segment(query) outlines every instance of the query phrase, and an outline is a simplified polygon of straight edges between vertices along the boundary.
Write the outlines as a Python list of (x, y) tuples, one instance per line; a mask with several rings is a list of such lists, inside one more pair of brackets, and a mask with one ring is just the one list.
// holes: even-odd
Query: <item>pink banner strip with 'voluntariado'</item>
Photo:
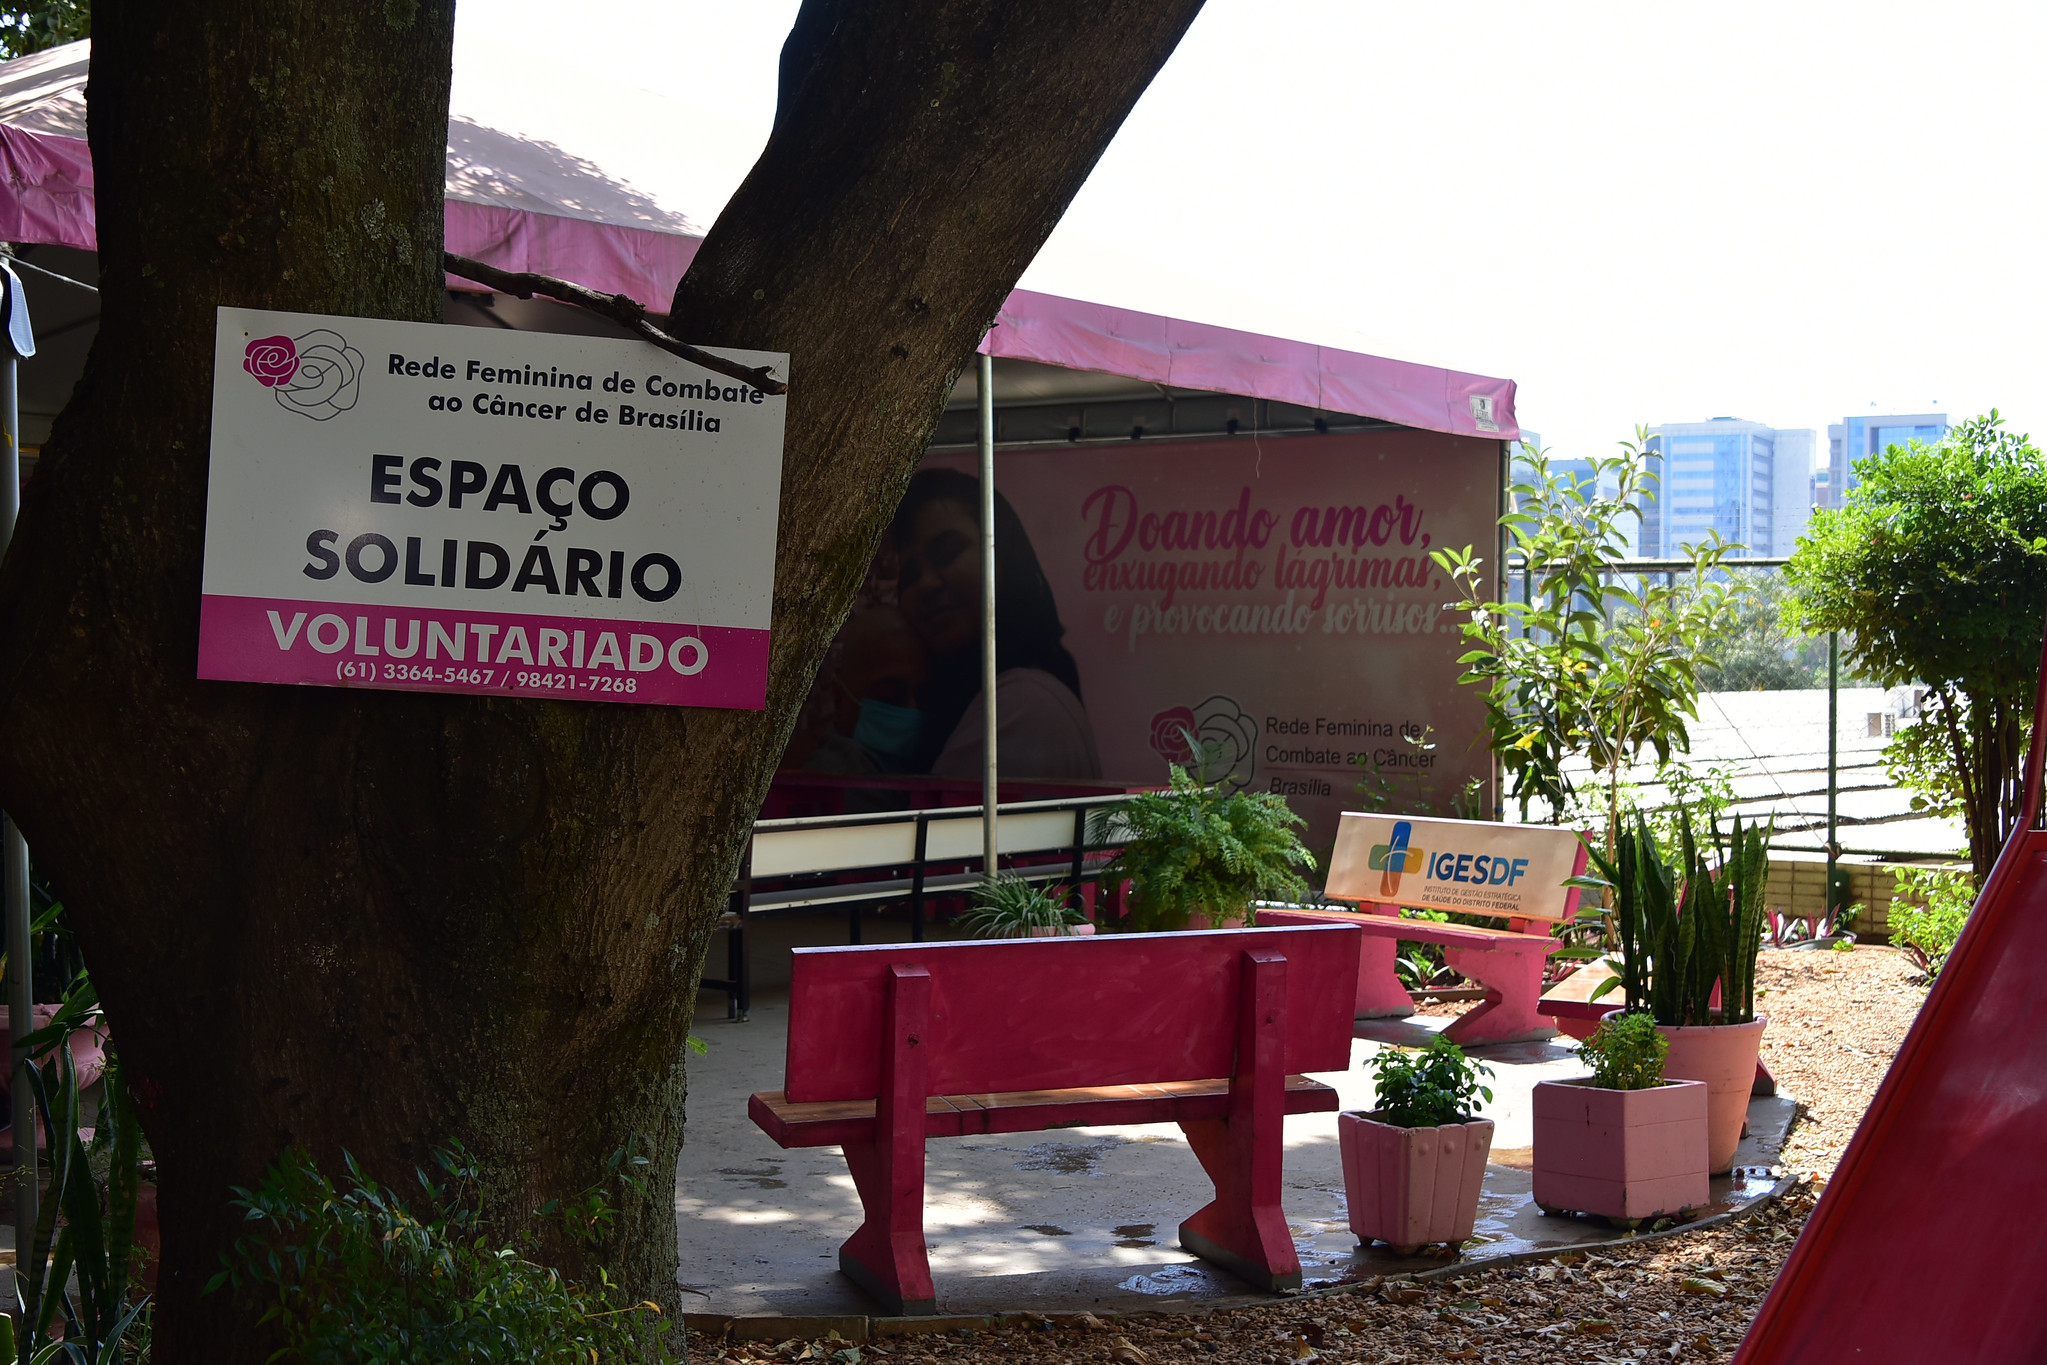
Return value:
[(202, 599), (198, 677), (213, 680), (509, 695), (662, 705), (761, 709), (764, 705), (770, 637), (769, 630), (601, 619), (210, 595)]

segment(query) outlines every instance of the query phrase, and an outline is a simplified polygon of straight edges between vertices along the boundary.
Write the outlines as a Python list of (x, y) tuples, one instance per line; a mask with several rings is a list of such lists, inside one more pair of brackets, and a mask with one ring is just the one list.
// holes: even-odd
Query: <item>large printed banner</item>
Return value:
[[(1091, 779), (1142, 785), (1164, 782), (1168, 761), (1194, 766), (1193, 734), (1217, 779), (1284, 795), (1310, 821), (1309, 844), (1326, 856), (1344, 808), (1449, 815), (1468, 779), (1481, 780), (1483, 804), (1493, 802), (1479, 693), (1458, 683), (1462, 613), (1446, 607), (1455, 592), (1427, 556), (1431, 548), (1473, 546), (1490, 562), (1496, 531), (1501, 449), (1496, 441), (1403, 430), (1003, 451), (997, 455), (999, 765), (1004, 778)], [(927, 773), (971, 779), (980, 773), (978, 487), (972, 457), (932, 456), (911, 484), (862, 600), (835, 649), (785, 764), (848, 773)]]
[[(764, 705), (785, 403), (640, 342), (223, 308), (219, 312), (198, 674), (201, 678), (759, 709)], [(720, 350), (743, 364), (789, 375), (785, 355)]]

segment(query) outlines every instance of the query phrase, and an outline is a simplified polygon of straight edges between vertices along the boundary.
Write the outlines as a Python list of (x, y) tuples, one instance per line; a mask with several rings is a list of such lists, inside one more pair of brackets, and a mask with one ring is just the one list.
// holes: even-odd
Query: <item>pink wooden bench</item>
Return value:
[[(1357, 1017), (1407, 1016), (1414, 1012), (1414, 1000), (1400, 984), (1395, 966), (1398, 941), (1441, 944), (1449, 967), (1485, 988), (1487, 998), (1444, 1031), (1451, 1042), (1474, 1045), (1546, 1038), (1557, 1030), (1539, 1010), (1546, 959), (1559, 947), (1548, 926), (1575, 915), (1579, 892), (1561, 883), (1584, 872), (1587, 854), (1575, 831), (1557, 828), (1346, 813), (1342, 816), (1327, 884), (1329, 899), (1358, 901), (1362, 912), (1262, 906), (1256, 913), (1259, 925), (1353, 924), (1363, 930), (1355, 1005)], [(1400, 905), (1505, 918), (1505, 929), (1400, 918)]]
[(751, 1096), (749, 1117), (783, 1148), (842, 1145), (866, 1218), (840, 1251), (840, 1269), (895, 1313), (932, 1314), (937, 1308), (922, 1226), (926, 1139), (1104, 1124), (1178, 1123), (1214, 1185), (1216, 1197), (1179, 1227), (1182, 1247), (1269, 1291), (1301, 1286), (1301, 1268), (1280, 1206), (1283, 1115), (1337, 1110), (1337, 1092), (1301, 1073), (1349, 1069), (1358, 935), (1341, 927), (1317, 927), (802, 949), (793, 952), (785, 1090)]

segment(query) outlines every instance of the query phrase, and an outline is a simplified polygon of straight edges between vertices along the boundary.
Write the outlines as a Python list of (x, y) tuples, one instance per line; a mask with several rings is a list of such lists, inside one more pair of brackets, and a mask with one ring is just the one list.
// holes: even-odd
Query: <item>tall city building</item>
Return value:
[(1780, 429), (1727, 416), (1702, 422), (1665, 424), (1650, 428), (1650, 471), (1657, 479), (1643, 500), (1640, 556), (1665, 559), (1716, 530), (1723, 539), (1746, 547), (1737, 554), (1760, 557), (1788, 555), (1809, 520), (1816, 431), (1809, 429)]
[(1845, 493), (1857, 483), (1853, 464), (1894, 444), (1903, 445), (1915, 439), (1930, 444), (1942, 440), (1950, 430), (1945, 413), (1869, 415), (1850, 417), (1828, 427), (1829, 459), (1824, 469), (1816, 471), (1813, 483), (1813, 506), (1835, 508), (1842, 506)]

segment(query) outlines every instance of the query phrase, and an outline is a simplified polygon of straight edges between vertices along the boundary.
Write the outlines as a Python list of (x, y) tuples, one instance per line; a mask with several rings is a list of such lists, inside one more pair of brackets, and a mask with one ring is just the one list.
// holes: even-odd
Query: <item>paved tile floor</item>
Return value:
[[(1264, 1301), (1268, 1297), (1178, 1249), (1177, 1223), (1212, 1197), (1209, 1184), (1176, 1126), (1150, 1124), (932, 1141), (927, 1148), (927, 1236), (941, 1312), (1048, 1311)], [(702, 1009), (695, 1031), (709, 1043), (709, 1055), (691, 1058), (687, 1137), (676, 1194), (687, 1305), (694, 1311), (729, 1315), (871, 1313), (874, 1303), (836, 1271), (837, 1247), (860, 1223), (858, 1198), (837, 1148), (781, 1150), (745, 1117), (748, 1093), (781, 1088), (786, 1031), (786, 994), (761, 993), (746, 1024), (726, 1021), (721, 1000)], [(1536, 1081), (1585, 1074), (1568, 1040), (1476, 1049), (1494, 1069), (1495, 1164), (1489, 1167), (1471, 1259), (1615, 1237), (1603, 1222), (1543, 1216), (1532, 1203), (1526, 1157), (1531, 1141), (1530, 1096)], [(1288, 1118), (1284, 1204), (1309, 1284), (1443, 1263), (1360, 1250), (1348, 1229), (1334, 1114)], [(1738, 1204), (1763, 1193), (1790, 1120), (1790, 1099), (1754, 1100), (1737, 1178), (1716, 1181), (1716, 1202)], [(1346, 1109), (1368, 1109), (1372, 1089), (1360, 1063), (1385, 1042), (1419, 1042), (1448, 1019), (1361, 1022), (1350, 1071), (1319, 1077), (1339, 1089)]]

